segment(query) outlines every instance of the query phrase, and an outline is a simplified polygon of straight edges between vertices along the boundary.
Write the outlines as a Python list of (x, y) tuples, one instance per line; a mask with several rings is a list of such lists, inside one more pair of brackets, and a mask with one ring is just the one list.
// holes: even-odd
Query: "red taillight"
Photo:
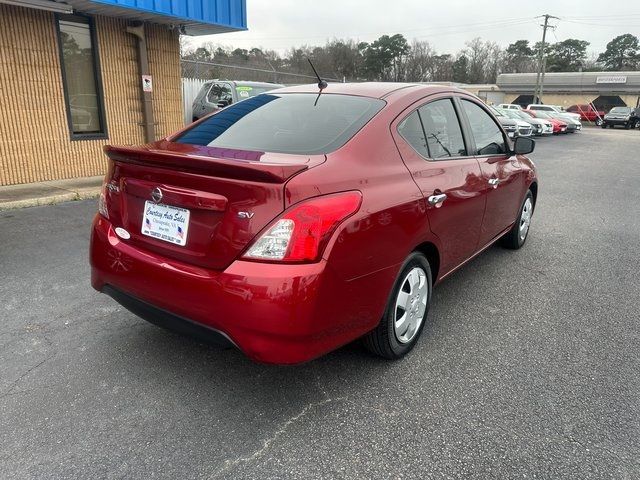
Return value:
[(319, 259), (332, 234), (340, 223), (353, 214), (357, 212), (360, 206), (362, 197), (359, 191), (352, 191), (342, 193), (318, 197), (300, 203), (286, 212), (263, 233), (251, 246), (242, 258), (258, 260), (285, 262), (311, 262)]

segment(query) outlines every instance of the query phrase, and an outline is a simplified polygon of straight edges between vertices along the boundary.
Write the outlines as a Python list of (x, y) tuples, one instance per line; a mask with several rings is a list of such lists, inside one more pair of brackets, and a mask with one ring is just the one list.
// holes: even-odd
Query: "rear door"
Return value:
[(427, 212), (431, 230), (440, 239), (442, 246), (441, 258), (442, 272), (447, 273), (474, 254), (477, 248), (485, 205), (484, 191), (479, 164), (476, 158), (468, 153), (456, 109), (450, 96), (438, 96), (416, 108), (393, 124), (392, 129), (402, 157), (426, 200)]
[(508, 141), (499, 125), (481, 104), (469, 98), (462, 98), (458, 100), (465, 115), (464, 121), (467, 125), (473, 141), (473, 150), (479, 163), (482, 172), (481, 179), (482, 190), (486, 193), (486, 208), (480, 236), (479, 245), (483, 247), (514, 222), (520, 207), (520, 202), (524, 194), (525, 180), (524, 175), (516, 156), (511, 155)]

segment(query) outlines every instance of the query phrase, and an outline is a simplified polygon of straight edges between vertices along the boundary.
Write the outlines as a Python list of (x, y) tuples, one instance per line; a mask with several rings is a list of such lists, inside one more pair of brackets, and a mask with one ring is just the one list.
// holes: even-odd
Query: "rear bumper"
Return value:
[[(209, 340), (228, 339), (253, 360), (266, 363), (295, 364), (313, 359), (361, 336), (376, 326), (387, 299), (381, 298), (371, 300), (371, 292), (393, 282), (396, 272), (392, 269), (367, 276), (361, 279), (348, 281), (337, 275), (326, 261), (311, 264), (281, 265), (254, 262), (236, 261), (223, 271), (214, 271), (179, 262), (133, 246), (117, 237), (110, 222), (97, 214), (93, 224), (90, 252), (92, 286), (97, 290), (109, 294), (125, 307), (153, 323)], [(369, 310), (354, 312), (354, 305), (368, 305)]]

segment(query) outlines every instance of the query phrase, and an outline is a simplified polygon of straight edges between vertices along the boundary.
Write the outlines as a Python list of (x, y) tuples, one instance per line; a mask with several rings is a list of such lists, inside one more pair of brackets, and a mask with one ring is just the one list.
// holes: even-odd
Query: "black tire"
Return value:
[(629, 122), (625, 123), (624, 127), (627, 131), (628, 130), (631, 128), (631, 124), (632, 123)]
[(633, 124), (633, 128), (635, 129), (640, 128), (640, 119), (636, 120), (635, 120)]
[(601, 126), (603, 125), (603, 121), (600, 119), (596, 119), (595, 121), (595, 125), (597, 126)]
[[(410, 352), (417, 342), (425, 325), (432, 294), (432, 277), (429, 262), (423, 254), (418, 252), (413, 252), (405, 261), (395, 282), (389, 296), (387, 307), (381, 320), (377, 327), (366, 335), (363, 339), (364, 346), (373, 353), (384, 358), (392, 360), (398, 359)], [(421, 269), (425, 274), (427, 292), (426, 307), (419, 326), (409, 341), (402, 343), (398, 338), (395, 331), (395, 320), (397, 311), (396, 302), (398, 296), (408, 274), (416, 267)]]
[(607, 127), (607, 124), (606, 123), (602, 123), (601, 127), (604, 129), (608, 128)]
[(526, 230), (524, 233), (524, 237), (521, 235), (520, 228), (522, 224), (525, 212), (525, 206), (529, 200), (529, 225), (534, 208), (533, 197), (531, 190), (528, 190), (522, 202), (517, 219), (512, 227), (501, 239), (502, 246), (506, 248), (516, 250), (522, 247), (525, 243), (528, 236), (529, 226), (528, 224)]

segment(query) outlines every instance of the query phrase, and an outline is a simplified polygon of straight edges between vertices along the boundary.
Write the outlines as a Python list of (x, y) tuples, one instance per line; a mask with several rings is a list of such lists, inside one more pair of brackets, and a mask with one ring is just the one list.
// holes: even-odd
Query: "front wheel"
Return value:
[(375, 354), (388, 359), (399, 359), (408, 353), (415, 345), (422, 331), (428, 311), (432, 289), (432, 279), (430, 266), (428, 260), (422, 253), (414, 252), (407, 259), (403, 265), (392, 289), (384, 315), (377, 327), (363, 338), (365, 347)]
[(504, 247), (510, 249), (518, 249), (522, 247), (526, 241), (534, 208), (532, 191), (528, 190), (524, 200), (522, 204), (518, 218), (510, 230), (502, 237), (501, 242)]
[(639, 128), (640, 128), (640, 119), (636, 120), (635, 119), (633, 126), (634, 129)]

